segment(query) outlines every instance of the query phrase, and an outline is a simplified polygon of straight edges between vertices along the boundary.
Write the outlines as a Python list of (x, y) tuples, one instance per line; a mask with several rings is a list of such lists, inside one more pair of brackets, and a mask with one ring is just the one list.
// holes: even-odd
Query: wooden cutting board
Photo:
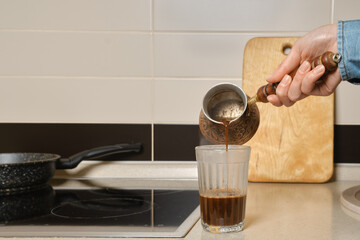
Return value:
[[(258, 182), (324, 182), (330, 179), (333, 173), (334, 102), (334, 96), (333, 95), (326, 97), (308, 97), (298, 102), (291, 107), (276, 107), (269, 103), (257, 103), (260, 113), (260, 124), (255, 136), (246, 144), (252, 147), (249, 168), (249, 181)], [(256, 94), (257, 89), (261, 86), (267, 84), (266, 79), (276, 68), (286, 56), (283, 52), (283, 47), (290, 46), (295, 42), (297, 38), (272, 38), (255, 38), (250, 40), (245, 47), (243, 66), (243, 89), (248, 96), (252, 96)]]

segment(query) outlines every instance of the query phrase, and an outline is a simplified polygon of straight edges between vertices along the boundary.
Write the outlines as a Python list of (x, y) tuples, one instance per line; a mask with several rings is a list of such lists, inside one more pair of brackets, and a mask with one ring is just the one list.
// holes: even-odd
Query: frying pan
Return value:
[(83, 160), (117, 153), (132, 152), (140, 152), (141, 148), (140, 142), (135, 144), (119, 144), (99, 147), (83, 151), (67, 158), (61, 158), (60, 155), (48, 153), (4, 153), (0, 154), (0, 195), (11, 194), (41, 188), (52, 178), (56, 169), (70, 169), (74, 168)]

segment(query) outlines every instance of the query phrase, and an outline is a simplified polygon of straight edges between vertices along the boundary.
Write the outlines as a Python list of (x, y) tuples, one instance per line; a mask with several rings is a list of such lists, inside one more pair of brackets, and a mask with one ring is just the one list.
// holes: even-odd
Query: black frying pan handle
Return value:
[(71, 156), (68, 158), (63, 158), (59, 159), (56, 163), (56, 169), (71, 169), (76, 167), (82, 160), (91, 158), (120, 153), (133, 152), (140, 152), (142, 147), (140, 142), (135, 144), (119, 144), (99, 147), (87, 150), (81, 152)]

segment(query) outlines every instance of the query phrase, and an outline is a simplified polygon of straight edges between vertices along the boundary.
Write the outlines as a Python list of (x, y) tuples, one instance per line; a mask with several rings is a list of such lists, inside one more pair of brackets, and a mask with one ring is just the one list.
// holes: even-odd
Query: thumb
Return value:
[(267, 81), (272, 83), (276, 82), (280, 82), (283, 77), (287, 74), (288, 74), (297, 68), (300, 64), (300, 62), (301, 58), (299, 53), (294, 49), (292, 49), (289, 54), (276, 69), (271, 75), (267, 77)]

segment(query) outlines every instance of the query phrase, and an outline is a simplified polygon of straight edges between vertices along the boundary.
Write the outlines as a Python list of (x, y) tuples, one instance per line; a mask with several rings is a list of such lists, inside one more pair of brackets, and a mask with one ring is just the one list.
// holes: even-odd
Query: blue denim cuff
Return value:
[(338, 66), (340, 71), (342, 80), (350, 82), (356, 84), (360, 84), (360, 20), (353, 20), (349, 21), (338, 21), (337, 30), (337, 47), (339, 52), (342, 56), (342, 59)]

